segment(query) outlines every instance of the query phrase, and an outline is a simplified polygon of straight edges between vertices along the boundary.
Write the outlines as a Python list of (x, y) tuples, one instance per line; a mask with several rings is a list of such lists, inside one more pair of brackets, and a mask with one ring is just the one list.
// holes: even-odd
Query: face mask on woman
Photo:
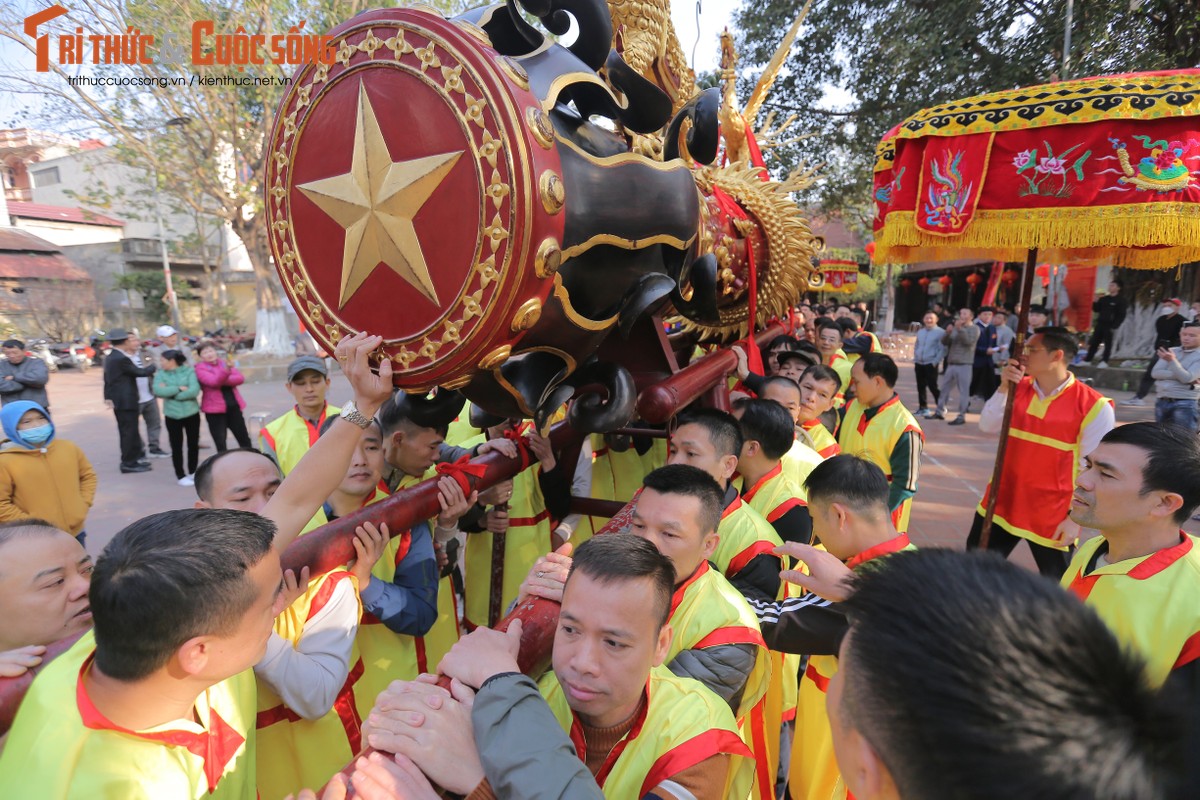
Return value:
[(20, 436), (27, 442), (33, 444), (39, 444), (44, 442), (49, 439), (53, 431), (53, 426), (49, 424), (45, 424), (20, 431)]

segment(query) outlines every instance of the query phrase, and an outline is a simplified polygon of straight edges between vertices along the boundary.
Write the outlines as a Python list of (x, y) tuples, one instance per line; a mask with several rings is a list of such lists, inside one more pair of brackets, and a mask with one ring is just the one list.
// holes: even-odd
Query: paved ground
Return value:
[[(133, 520), (150, 513), (189, 506), (196, 500), (193, 489), (177, 486), (170, 459), (152, 459), (153, 472), (141, 474), (119, 474), (116, 422), (102, 404), (102, 382), (99, 369), (82, 375), (69, 370), (54, 374), (49, 388), (58, 435), (73, 440), (83, 448), (97, 470), (100, 480), (96, 503), (88, 522), (88, 550), (97, 554), (118, 530)], [(929, 421), (924, 424), (927, 440), (920, 484), (912, 515), (911, 536), (921, 546), (963, 547), (974, 509), (990, 476), (996, 440), (978, 431), (976, 414), (968, 414), (968, 425), (950, 428), (945, 422)], [(291, 401), (281, 383), (262, 383), (243, 386), (251, 435), (257, 440), (258, 428), (266, 421), (290, 407)], [(904, 403), (915, 409), (915, 382), (911, 366), (902, 362), (900, 392)], [(1153, 419), (1153, 407), (1139, 408), (1117, 407), (1118, 423)], [(335, 375), (329, 397), (335, 404), (349, 398), (349, 388), (344, 379)], [(1021, 545), (1014, 558), (1032, 566), (1032, 559)], [(201, 438), (211, 447), (201, 451), (201, 459), (213, 453), (206, 429)], [(1131, 393), (1115, 391), (1109, 394), (1119, 400)], [(1200, 525), (1191, 522), (1188, 528), (1200, 533)], [(167, 445), (164, 430), (162, 445)]]

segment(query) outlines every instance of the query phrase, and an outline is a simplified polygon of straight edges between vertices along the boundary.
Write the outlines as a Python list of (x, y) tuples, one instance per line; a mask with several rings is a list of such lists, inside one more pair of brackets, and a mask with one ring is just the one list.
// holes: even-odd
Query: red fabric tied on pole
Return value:
[(524, 422), (517, 427), (506, 429), (503, 434), (504, 438), (514, 442), (517, 446), (522, 460), (522, 471), (530, 465), (529, 453), (527, 440), (524, 435), (525, 431), (530, 427), (530, 423)]
[(486, 471), (486, 465), (470, 463), (470, 456), (465, 455), (453, 463), (441, 463), (436, 466), (436, 474), (450, 476), (455, 480), (465, 495), (469, 498), (472, 491), (472, 486), (467, 477), (473, 477), (477, 480), (482, 479)]

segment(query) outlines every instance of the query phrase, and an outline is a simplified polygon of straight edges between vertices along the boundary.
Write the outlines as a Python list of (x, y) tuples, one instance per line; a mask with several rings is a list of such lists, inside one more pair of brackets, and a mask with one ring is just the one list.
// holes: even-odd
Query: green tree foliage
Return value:
[[(797, 113), (796, 132), (813, 134), (793, 146), (772, 151), (772, 173), (784, 174), (800, 160), (823, 165), (821, 178), (805, 200), (828, 211), (841, 210), (868, 218), (874, 146), (889, 129), (923, 107), (975, 94), (1060, 79), (1066, 3), (1061, 0), (816, 0), (765, 109), (781, 117)], [(1112, 73), (1189, 68), (1200, 63), (1200, 0), (1075, 0), (1069, 77)], [(744, 3), (736, 18), (745, 96), (803, 5), (805, 0), (759, 0)], [(853, 98), (841, 107), (827, 102), (831, 86)]]
[[(137, 271), (125, 273), (116, 277), (114, 284), (115, 289), (136, 293), (142, 297), (146, 318), (154, 320), (165, 320), (170, 318), (170, 310), (165, 297), (165, 277), (161, 271)], [(173, 276), (172, 283), (177, 297), (180, 301), (194, 299), (195, 296), (187, 282)]]

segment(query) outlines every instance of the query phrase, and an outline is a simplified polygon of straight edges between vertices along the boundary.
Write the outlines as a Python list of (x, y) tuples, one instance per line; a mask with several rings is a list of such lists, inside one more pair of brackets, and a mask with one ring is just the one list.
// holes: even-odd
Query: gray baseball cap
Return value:
[(290, 363), (287, 369), (287, 382), (291, 382), (297, 374), (303, 371), (310, 370), (314, 371), (323, 376), (328, 377), (328, 370), (325, 360), (314, 356), (303, 356), (296, 359)]

